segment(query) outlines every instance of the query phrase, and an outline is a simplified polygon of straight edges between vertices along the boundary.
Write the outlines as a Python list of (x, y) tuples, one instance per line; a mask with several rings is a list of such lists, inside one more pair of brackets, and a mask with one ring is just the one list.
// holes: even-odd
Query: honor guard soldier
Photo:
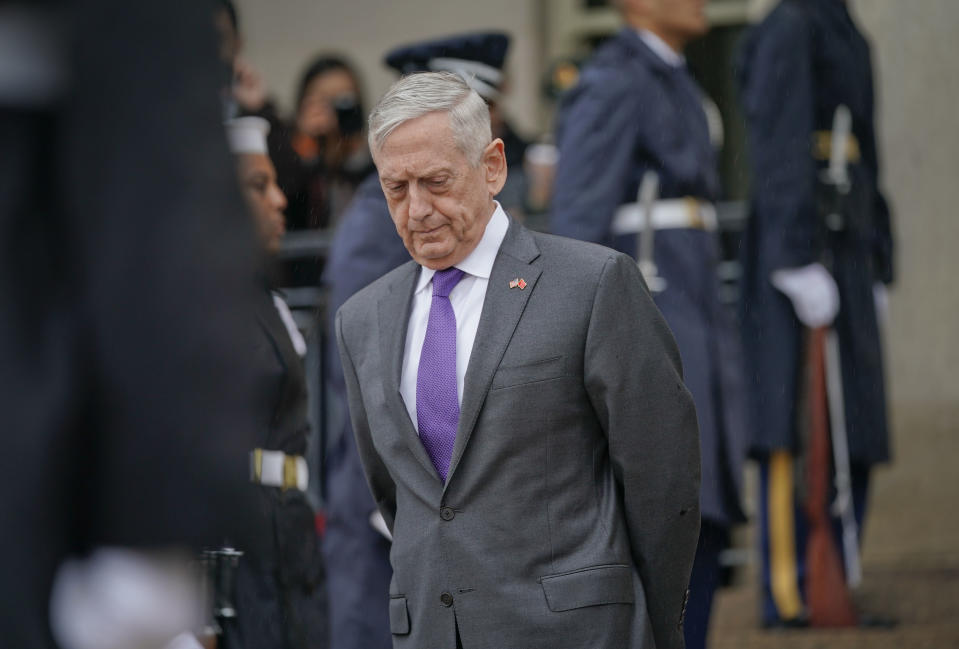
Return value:
[[(345, 387), (336, 349), (328, 353), (330, 382), (340, 407), (327, 447), (325, 464), (327, 524), (324, 543), (330, 592), (337, 594), (330, 602), (332, 649), (386, 649), (391, 646), (387, 604), (390, 575), (388, 531), (371, 497), (355, 447), (354, 436), (347, 416)], [(328, 312), (331, 317), (346, 300), (363, 287), (411, 258), (397, 234), (376, 171), (361, 183), (336, 232), (323, 281), (330, 289)], [(501, 33), (471, 33), (400, 47), (387, 54), (384, 62), (402, 74), (425, 71), (447, 71), (457, 73), (492, 106), (499, 100), (509, 36)], [(500, 194), (523, 195), (522, 183), (516, 183), (526, 144), (501, 120), (501, 131), (493, 134), (504, 139), (511, 180)]]
[[(256, 315), (260, 338), (248, 354), (255, 369), (258, 390), (257, 415), (257, 447), (250, 451), (250, 478), (258, 487), (256, 517), (262, 524), (260, 550), (243, 554), (235, 575), (236, 623), (225, 631), (224, 643), (228, 649), (310, 649), (327, 647), (327, 592), (319, 541), (314, 522), (314, 511), (306, 496), (309, 472), (305, 458), (309, 428), (307, 416), (307, 392), (303, 360), (307, 347), (282, 296), (271, 290), (264, 271), (257, 294)], [(268, 155), (267, 140), (270, 125), (263, 117), (239, 117), (227, 122), (228, 139), (237, 164), (239, 182), (267, 259), (277, 253), (285, 228), (285, 196), (277, 185), (275, 169)]]
[[(804, 330), (831, 324), (838, 333), (853, 506), (858, 529), (862, 529), (870, 468), (890, 458), (879, 325), (886, 286), (893, 278), (892, 240), (889, 211), (877, 184), (878, 166), (874, 127), (874, 92), (869, 48), (842, 0), (783, 0), (747, 38), (740, 67), (741, 95), (748, 126), (753, 177), (752, 213), (744, 241), (743, 331), (754, 413), (750, 449), (761, 465), (760, 508), (763, 600), (762, 621), (765, 626), (805, 625), (804, 570), (805, 523), (796, 513), (794, 463), (804, 446), (797, 430)], [(838, 211), (823, 202), (836, 192), (843, 197)], [(838, 169), (844, 177), (839, 187), (832, 177)]]
[(720, 301), (716, 267), (719, 259), (716, 214), (713, 203), (721, 193), (715, 152), (721, 135), (715, 130), (717, 110), (692, 78), (682, 53), (686, 44), (708, 31), (702, 3), (673, 0), (622, 0), (618, 5), (627, 26), (599, 48), (561, 104), (557, 126), (559, 158), (551, 210), (551, 228), (554, 233), (604, 244), (637, 256), (655, 300), (675, 336), (683, 361), (686, 382), (697, 405), (702, 449), (702, 525), (685, 625), (686, 647), (704, 647), (713, 594), (720, 580), (719, 552), (728, 544), (729, 528), (745, 519), (739, 501), (745, 433), (742, 378), (736, 333)]

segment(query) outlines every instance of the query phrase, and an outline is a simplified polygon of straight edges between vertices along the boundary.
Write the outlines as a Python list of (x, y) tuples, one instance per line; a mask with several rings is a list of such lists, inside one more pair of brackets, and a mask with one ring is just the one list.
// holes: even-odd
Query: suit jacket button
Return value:
[(445, 521), (450, 521), (455, 517), (455, 513), (453, 509), (449, 507), (443, 507), (440, 511), (441, 518)]
[(453, 598), (451, 594), (447, 592), (443, 592), (440, 598), (441, 603), (444, 607), (448, 607), (452, 606), (453, 602)]

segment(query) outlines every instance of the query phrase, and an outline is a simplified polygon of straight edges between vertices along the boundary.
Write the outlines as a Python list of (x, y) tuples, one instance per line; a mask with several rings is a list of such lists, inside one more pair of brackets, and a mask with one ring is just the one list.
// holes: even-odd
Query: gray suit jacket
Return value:
[[(699, 529), (699, 449), (695, 407), (684, 385), (678, 351), (632, 260), (604, 247), (529, 231), (513, 221), (494, 263), (465, 382), (461, 416), (447, 483), (441, 482), (404, 407), (399, 386), (406, 331), (419, 266), (410, 261), (355, 295), (338, 311), (336, 329), (357, 445), (373, 495), (395, 537), (391, 555), (390, 622), (396, 648), (441, 649), (454, 647), (457, 627), (465, 649), (601, 648), (681, 648), (685, 594)], [(526, 289), (508, 288), (513, 278), (525, 279)]]

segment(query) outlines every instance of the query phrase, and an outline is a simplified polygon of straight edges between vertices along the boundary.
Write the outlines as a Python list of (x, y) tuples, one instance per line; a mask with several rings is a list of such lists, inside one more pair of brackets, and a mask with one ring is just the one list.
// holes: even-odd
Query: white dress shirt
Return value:
[[(476, 335), (491, 272), (497, 253), (509, 227), (509, 219), (497, 201), (495, 210), (477, 247), (461, 262), (454, 266), (466, 273), (449, 295), (456, 320), (457, 337), (456, 344), (456, 363), (457, 391), (459, 402), (462, 407), (465, 375)], [(400, 387), (401, 394), (414, 427), (418, 430), (416, 403), (416, 389), (419, 362), (427, 328), (432, 297), (432, 279), (435, 271), (422, 266), (413, 297), (412, 308), (407, 330)]]
[(684, 56), (674, 50), (664, 41), (659, 36), (652, 32), (641, 28), (638, 32), (640, 38), (659, 58), (672, 67), (680, 67), (685, 65), (686, 60)]

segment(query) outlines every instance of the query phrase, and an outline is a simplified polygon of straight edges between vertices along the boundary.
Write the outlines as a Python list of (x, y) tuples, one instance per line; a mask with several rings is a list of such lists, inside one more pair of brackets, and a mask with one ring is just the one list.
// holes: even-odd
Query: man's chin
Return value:
[(433, 270), (443, 270), (455, 264), (448, 255), (440, 258), (416, 258), (416, 260), (420, 265)]
[(437, 242), (438, 243), (422, 243), (413, 246), (413, 250), (411, 250), (411, 256), (421, 265), (433, 269), (442, 269), (449, 265), (448, 261), (454, 253), (455, 249)]

